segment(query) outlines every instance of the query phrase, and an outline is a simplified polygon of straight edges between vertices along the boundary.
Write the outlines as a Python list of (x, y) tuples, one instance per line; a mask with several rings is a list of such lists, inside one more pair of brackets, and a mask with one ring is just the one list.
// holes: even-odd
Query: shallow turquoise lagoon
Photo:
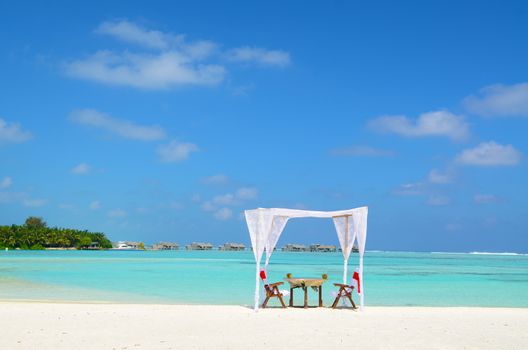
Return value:
[[(50, 300), (73, 301), (198, 304), (231, 304), (248, 305), (252, 304), (255, 281), (255, 266), (252, 252), (192, 251), (0, 251), (0, 300)], [(365, 305), (477, 306), (528, 307), (528, 255), (503, 255), (391, 252), (366, 252), (364, 260)], [(342, 282), (342, 257), (340, 253), (291, 253), (275, 252), (272, 258), (268, 273), (270, 282), (282, 281), (287, 272), (299, 277), (320, 277), (324, 272), (330, 277), (323, 289), (324, 302), (328, 306), (332, 301), (333, 282)], [(352, 254), (348, 268), (352, 271), (357, 265), (357, 255)], [(311, 302), (315, 304), (316, 293), (310, 291)], [(295, 300), (300, 302), (302, 298), (300, 293)]]

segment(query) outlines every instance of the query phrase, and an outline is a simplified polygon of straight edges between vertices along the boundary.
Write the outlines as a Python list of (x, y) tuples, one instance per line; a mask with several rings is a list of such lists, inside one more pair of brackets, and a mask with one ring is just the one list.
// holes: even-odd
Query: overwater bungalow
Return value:
[(247, 248), (246, 247), (244, 244), (238, 243), (226, 243), (218, 247), (219, 250), (226, 251), (243, 251)]
[(289, 252), (303, 252), (308, 251), (308, 249), (305, 245), (299, 244), (286, 244), (282, 249), (282, 251)]
[(211, 250), (213, 249), (213, 245), (210, 243), (194, 242), (186, 246), (186, 250)]
[(152, 249), (155, 250), (177, 250), (179, 249), (179, 245), (177, 243), (167, 242), (160, 242), (156, 244), (153, 244)]
[(326, 245), (316, 244), (312, 244), (311, 246), (310, 244), (309, 251), (312, 252), (336, 252), (337, 250), (336, 246), (334, 245)]

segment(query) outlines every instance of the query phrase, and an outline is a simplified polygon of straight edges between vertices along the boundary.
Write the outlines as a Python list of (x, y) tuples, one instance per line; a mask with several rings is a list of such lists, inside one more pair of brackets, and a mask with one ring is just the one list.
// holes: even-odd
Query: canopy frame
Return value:
[(354, 242), (357, 242), (359, 253), (359, 272), (361, 284), (360, 303), (360, 309), (364, 308), (363, 258), (365, 249), (367, 226), (368, 207), (365, 206), (347, 210), (335, 211), (314, 211), (280, 208), (261, 208), (250, 210), (245, 210), (245, 216), (250, 236), (256, 263), (255, 292), (255, 300), (254, 309), (257, 311), (259, 307), (260, 291), (260, 286), (259, 275), (260, 271), (262, 254), (266, 251), (265, 266), (266, 271), (271, 256), (278, 241), (287, 223), (290, 218), (314, 217), (321, 218), (332, 218), (334, 223), (343, 255), (344, 260), (343, 265), (343, 283), (346, 284), (348, 265), (348, 258), (351, 252)]

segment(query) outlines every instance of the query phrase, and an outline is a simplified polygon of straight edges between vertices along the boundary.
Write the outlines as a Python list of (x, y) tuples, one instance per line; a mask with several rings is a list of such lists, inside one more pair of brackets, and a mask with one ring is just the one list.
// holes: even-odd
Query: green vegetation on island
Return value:
[(103, 249), (112, 248), (112, 245), (104, 233), (83, 231), (72, 229), (53, 227), (48, 227), (46, 223), (42, 218), (36, 217), (28, 217), (23, 225), (0, 226), (0, 248), (35, 250), (50, 248)]

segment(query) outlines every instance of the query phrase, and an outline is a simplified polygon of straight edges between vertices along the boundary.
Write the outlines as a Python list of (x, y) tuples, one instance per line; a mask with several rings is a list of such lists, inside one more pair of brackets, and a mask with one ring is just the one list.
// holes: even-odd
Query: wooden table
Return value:
[(294, 289), (298, 288), (302, 288), (304, 291), (304, 308), (308, 308), (308, 295), (307, 291), (308, 287), (314, 287), (318, 289), (319, 295), (319, 307), (323, 307), (322, 298), (322, 285), (326, 280), (322, 278), (284, 278), (290, 285), (290, 293), (289, 306), (293, 308), (293, 293)]

